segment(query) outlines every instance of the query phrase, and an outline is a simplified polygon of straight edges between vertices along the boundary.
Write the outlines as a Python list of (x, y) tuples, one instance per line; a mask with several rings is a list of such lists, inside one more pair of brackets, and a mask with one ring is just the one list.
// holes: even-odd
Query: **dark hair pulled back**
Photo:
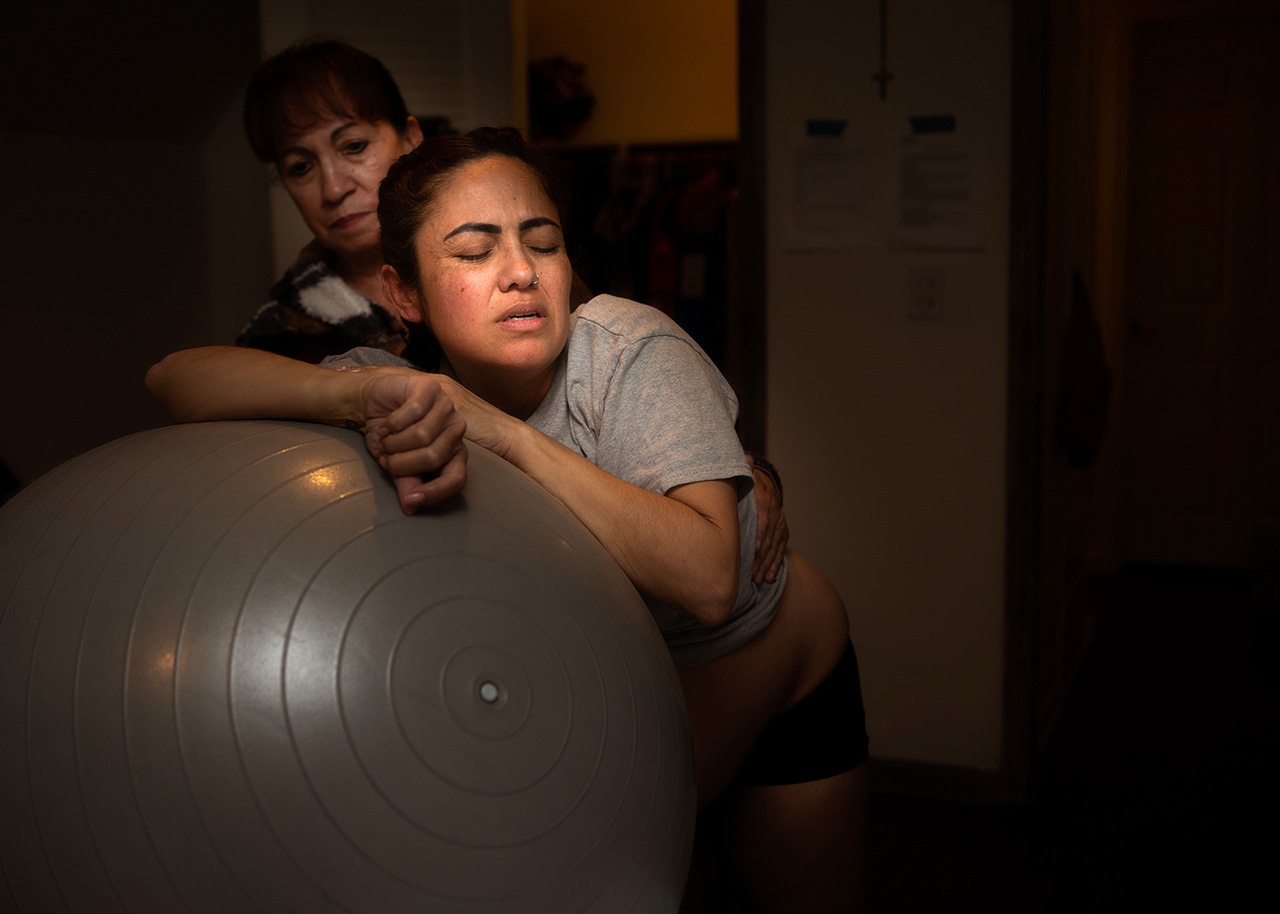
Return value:
[(407, 287), (418, 291), (420, 280), (415, 244), (416, 235), (430, 213), (440, 189), (450, 176), (467, 164), (496, 156), (504, 156), (522, 162), (530, 168), (553, 203), (557, 202), (548, 171), (540, 161), (536, 152), (516, 128), (479, 127), (461, 135), (445, 135), (429, 137), (391, 166), (380, 187), (378, 213), (381, 229), (381, 249), (384, 263), (392, 266)]
[(245, 131), (255, 155), (263, 162), (275, 163), (287, 137), (334, 117), (353, 117), (372, 123), (387, 122), (401, 133), (407, 128), (409, 113), (397, 84), (381, 62), (367, 53), (338, 40), (312, 40), (295, 44), (263, 62), (255, 73), (246, 92), (243, 115)]

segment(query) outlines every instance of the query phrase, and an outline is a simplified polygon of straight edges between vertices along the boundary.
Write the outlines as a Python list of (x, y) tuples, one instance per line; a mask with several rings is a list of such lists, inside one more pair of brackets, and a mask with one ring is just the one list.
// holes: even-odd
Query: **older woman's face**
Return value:
[(469, 384), (496, 380), (502, 383), (549, 384), (556, 359), (567, 341), (572, 270), (565, 250), (558, 212), (532, 170), (519, 160), (497, 155), (464, 165), (439, 187), (430, 211), (418, 233), (416, 244), (420, 273), (420, 296), (425, 318), (461, 380)]
[(366, 254), (376, 249), (379, 241), (379, 227), (377, 215), (378, 187), (393, 162), (420, 142), (422, 133), (412, 118), (403, 135), (386, 122), (372, 123), (356, 119), (336, 118), (288, 138), (277, 163), (281, 179), (307, 225), (321, 245), (343, 256)]

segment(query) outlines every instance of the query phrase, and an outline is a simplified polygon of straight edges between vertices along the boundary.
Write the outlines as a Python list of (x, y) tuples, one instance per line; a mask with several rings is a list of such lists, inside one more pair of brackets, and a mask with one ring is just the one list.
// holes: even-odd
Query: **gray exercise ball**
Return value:
[(354, 432), (298, 423), (256, 421), (193, 424), (142, 432), (81, 455), (24, 489), (0, 511), (0, 909), (27, 912), (600, 912), (677, 910), (691, 851), (694, 803), (691, 749), (678, 678), (646, 607), (611, 558), (566, 509), (504, 460), (473, 446), (465, 494), (430, 512), (405, 517), (391, 487)]

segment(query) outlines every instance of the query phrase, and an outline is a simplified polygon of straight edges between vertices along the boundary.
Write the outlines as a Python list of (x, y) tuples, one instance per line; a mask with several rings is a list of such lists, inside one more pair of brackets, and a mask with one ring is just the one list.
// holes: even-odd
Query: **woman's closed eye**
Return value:
[[(524, 246), (530, 251), (543, 256), (548, 256), (558, 254), (562, 247), (562, 241), (542, 241), (535, 243), (527, 241)], [(484, 261), (494, 252), (493, 247), (482, 250), (460, 250), (455, 252), (453, 256), (462, 261), (470, 263), (476, 263)]]
[(526, 248), (538, 254), (545, 255), (552, 255), (558, 253), (563, 245), (563, 238), (558, 228), (551, 225), (543, 225), (535, 226), (522, 235), (522, 242)]

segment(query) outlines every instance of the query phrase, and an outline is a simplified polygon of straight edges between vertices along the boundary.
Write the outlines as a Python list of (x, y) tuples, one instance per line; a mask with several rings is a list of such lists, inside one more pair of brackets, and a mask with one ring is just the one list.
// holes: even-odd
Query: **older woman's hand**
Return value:
[(368, 450), (393, 478), (402, 508), (407, 514), (461, 492), (466, 482), (467, 451), (463, 438), (467, 428), (466, 422), (435, 376), (408, 369), (368, 369), (369, 379), (360, 389), (366, 421), (364, 431)]
[(766, 581), (771, 583), (775, 580), (785, 554), (790, 532), (782, 510), (780, 494), (773, 477), (767, 472), (757, 466), (751, 456), (747, 455), (748, 462), (752, 465), (757, 509), (757, 526), (755, 550), (753, 565), (753, 581), (757, 586)]

